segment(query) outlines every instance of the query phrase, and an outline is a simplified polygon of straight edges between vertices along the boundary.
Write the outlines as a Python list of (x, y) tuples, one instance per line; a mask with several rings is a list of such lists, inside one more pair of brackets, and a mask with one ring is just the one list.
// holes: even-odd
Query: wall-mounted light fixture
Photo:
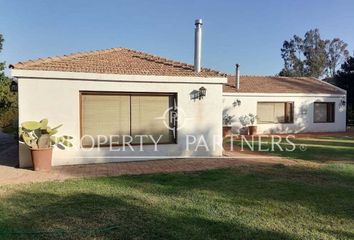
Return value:
[(206, 88), (204, 88), (203, 86), (199, 88), (199, 100), (200, 100), (204, 97), (206, 96)]
[(18, 83), (16, 81), (12, 80), (12, 81), (9, 87), (10, 87), (10, 91), (13, 92), (17, 92), (18, 90)]
[(346, 101), (343, 97), (340, 101), (340, 107), (344, 108), (346, 105)]
[(198, 100), (204, 99), (202, 98), (206, 96), (206, 88), (204, 88), (203, 86), (198, 89), (200, 90), (194, 90), (191, 92), (190, 93), (190, 99), (193, 100), (200, 99)]
[(232, 104), (234, 108), (241, 105), (241, 100), (238, 99), (234, 100), (234, 102)]

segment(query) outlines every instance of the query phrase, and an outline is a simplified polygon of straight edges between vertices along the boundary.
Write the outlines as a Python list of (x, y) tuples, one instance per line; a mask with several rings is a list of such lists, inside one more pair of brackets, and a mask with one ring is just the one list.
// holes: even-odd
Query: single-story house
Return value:
[[(217, 71), (202, 68), (200, 72), (195, 71), (194, 66), (170, 60), (141, 52), (123, 48), (80, 53), (70, 55), (23, 62), (12, 65), (12, 76), (17, 78), (19, 95), (19, 122), (48, 118), (53, 125), (62, 124), (61, 132), (74, 137), (74, 147), (63, 151), (58, 149), (54, 152), (53, 165), (75, 164), (134, 160), (165, 157), (210, 156), (222, 156), (222, 135), (223, 117), (230, 116), (234, 134), (242, 127), (238, 117), (251, 113), (257, 116), (258, 133), (332, 132), (331, 131), (346, 131), (345, 91), (325, 82), (311, 78), (243, 76), (228, 76)], [(138, 139), (133, 139), (132, 147), (127, 147), (122, 153), (118, 138), (116, 147), (105, 146), (98, 137), (111, 135), (143, 135), (162, 136), (159, 142), (159, 150), (155, 151), (154, 139), (149, 138), (143, 139), (144, 151), (140, 151), (140, 144), (134, 145)], [(30, 154), (26, 147), (20, 146), (20, 167), (28, 167), (31, 163)], [(202, 87), (207, 91), (204, 97), (198, 96)], [(205, 141), (209, 148), (197, 146)], [(102, 147), (95, 149), (99, 141)]]
[(226, 124), (231, 124), (233, 133), (238, 133), (242, 127), (240, 117), (250, 114), (256, 115), (257, 132), (260, 134), (275, 133), (323, 132), (341, 132), (346, 131), (346, 91), (328, 83), (314, 78), (306, 77), (254, 76), (229, 76), (228, 81), (223, 88), (223, 118), (228, 117), (230, 121)]
[[(293, 78), (240, 76), (238, 67), (236, 76), (230, 76), (214, 70), (201, 68), (201, 20), (196, 20), (194, 66), (134, 50), (123, 48), (116, 48), (27, 61), (10, 65), (12, 76), (18, 80), (18, 91), (19, 122), (48, 118), (51, 125), (63, 124), (60, 132), (73, 137), (73, 147), (65, 150), (54, 149), (52, 165), (61, 165), (183, 157), (196, 156), (222, 156), (223, 120), (228, 115), (235, 134), (241, 129), (239, 117), (251, 113), (257, 115), (258, 133), (318, 132), (346, 131), (346, 92), (330, 84), (311, 78)], [(20, 143), (20, 167), (32, 166), (29, 148)]]

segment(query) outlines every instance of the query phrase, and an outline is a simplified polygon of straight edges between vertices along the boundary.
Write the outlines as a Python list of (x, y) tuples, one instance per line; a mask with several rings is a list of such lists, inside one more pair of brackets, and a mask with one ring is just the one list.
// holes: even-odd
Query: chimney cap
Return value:
[(203, 25), (202, 19), (196, 19), (195, 21), (195, 25)]
[(236, 67), (240, 67), (240, 64), (236, 63)]

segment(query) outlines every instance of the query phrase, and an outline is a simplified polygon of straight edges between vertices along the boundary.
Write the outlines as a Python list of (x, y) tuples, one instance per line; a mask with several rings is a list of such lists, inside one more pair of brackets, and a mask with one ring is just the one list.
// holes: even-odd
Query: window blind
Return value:
[[(107, 137), (117, 135), (130, 135), (130, 96), (116, 95), (82, 95), (82, 116), (83, 120), (82, 123), (83, 135), (90, 135), (94, 140), (94, 144), (97, 145), (99, 140), (97, 136), (102, 135)], [(86, 136), (83, 140), (83, 145), (92, 145), (92, 139)], [(114, 141), (118, 141), (115, 138)], [(105, 144), (101, 142), (100, 144)]]
[(293, 122), (293, 106), (294, 106), (292, 102), (258, 102), (257, 105), (257, 115), (258, 123), (289, 123)]
[(334, 115), (335, 117), (334, 106), (335, 106), (334, 102), (315, 102), (314, 105), (314, 121), (315, 123), (334, 122)]
[[(131, 136), (142, 135), (151, 135), (157, 141), (161, 135), (160, 143), (165, 143), (171, 140), (170, 130), (166, 127), (165, 123), (169, 122), (168, 116), (169, 116), (168, 112), (170, 105), (169, 96), (132, 96), (131, 99)], [(152, 139), (149, 138), (144, 141), (144, 143), (153, 143)], [(139, 141), (139, 139), (135, 139), (135, 142)]]
[(151, 137), (143, 137), (143, 144), (153, 144), (152, 137), (156, 142), (159, 138), (159, 143), (170, 143), (174, 142), (174, 136), (171, 130), (170, 116), (170, 109), (173, 105), (175, 95), (122, 94), (118, 93), (117, 94), (111, 93), (107, 94), (101, 93), (85, 93), (81, 95), (81, 136), (89, 135), (82, 140), (82, 145), (85, 146), (109, 145), (109, 142), (102, 142), (103, 137), (99, 143), (99, 136), (106, 136), (108, 140), (113, 135), (113, 141), (122, 143), (122, 135), (130, 136), (134, 138), (132, 144), (140, 144), (140, 138), (136, 135), (150, 135)]
[(326, 122), (327, 120), (327, 105), (325, 104), (315, 103), (314, 116), (314, 121), (317, 122)]

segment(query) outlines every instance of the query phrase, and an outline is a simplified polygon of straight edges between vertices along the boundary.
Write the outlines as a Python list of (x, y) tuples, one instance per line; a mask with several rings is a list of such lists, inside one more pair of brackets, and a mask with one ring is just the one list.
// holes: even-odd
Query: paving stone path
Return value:
[(179, 159), (157, 160), (130, 162), (95, 164), (64, 166), (53, 167), (52, 172), (35, 172), (29, 169), (22, 169), (6, 166), (0, 166), (0, 185), (17, 184), (50, 181), (62, 181), (67, 179), (106, 176), (134, 175), (154, 173), (188, 172), (212, 169), (236, 167), (247, 165), (267, 165), (278, 164), (291, 165), (297, 163), (294, 161), (278, 157), (261, 156), (253, 154), (245, 154), (230, 152), (226, 152), (224, 157), (216, 158), (197, 158)]

